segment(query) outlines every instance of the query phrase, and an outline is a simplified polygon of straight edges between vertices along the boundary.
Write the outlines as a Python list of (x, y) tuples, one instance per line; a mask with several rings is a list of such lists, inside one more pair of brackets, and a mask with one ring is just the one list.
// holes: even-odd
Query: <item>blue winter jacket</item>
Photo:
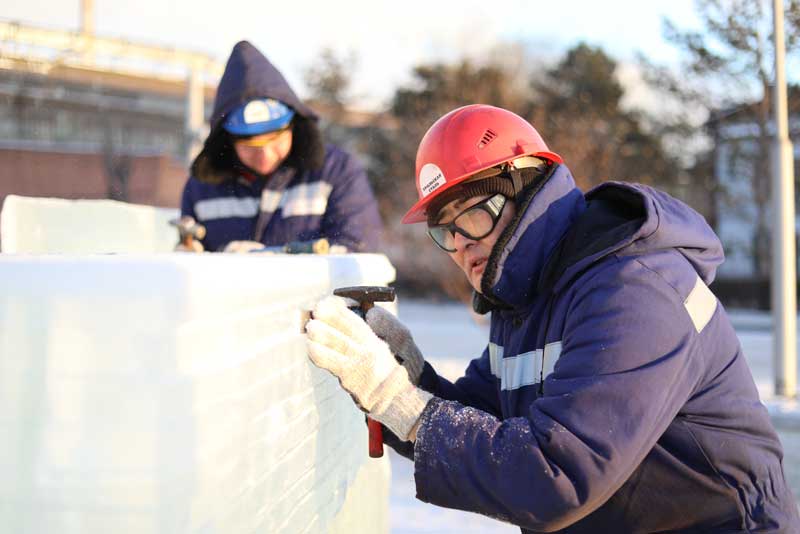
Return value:
[[(182, 193), (181, 215), (191, 215), (207, 228), (206, 236), (202, 241), (206, 250), (217, 251), (233, 240), (253, 240), (269, 246), (327, 237), (332, 244), (344, 245), (351, 251), (373, 251), (377, 249), (382, 226), (375, 199), (363, 167), (348, 152), (331, 145), (325, 146), (316, 123), (318, 117), (299, 100), (279, 71), (250, 43), (242, 41), (234, 47), (219, 85), (210, 122), (211, 130), (202, 150), (192, 165), (192, 173)], [(283, 166), (268, 176), (260, 176), (242, 166), (222, 125), (227, 114), (236, 107), (256, 97), (270, 97), (280, 100), (294, 109), (292, 150)]]
[(492, 252), (483, 279), (483, 297), (477, 304), (492, 307), (490, 343), (481, 357), (471, 362), (464, 376), (453, 384), (440, 377), (427, 364), (420, 385), (438, 396), (423, 411), (414, 451), (417, 498), (437, 505), (476, 512), (521, 526), (524, 532), (601, 533), (799, 533), (798, 511), (782, 469), (782, 448), (759, 396), (735, 333), (722, 306), (707, 287), (723, 259), (721, 244), (701, 216), (682, 203), (650, 187), (609, 182), (583, 196), (564, 165), (556, 167), (534, 198), (524, 200)]

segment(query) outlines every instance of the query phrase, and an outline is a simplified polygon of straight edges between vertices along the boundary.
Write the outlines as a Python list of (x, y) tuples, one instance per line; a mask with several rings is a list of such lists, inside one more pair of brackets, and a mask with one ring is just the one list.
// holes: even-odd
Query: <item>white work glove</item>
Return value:
[(265, 248), (265, 244), (256, 241), (240, 240), (235, 241), (231, 241), (224, 247), (223, 252), (228, 253), (248, 253), (255, 250), (259, 250)]
[(408, 328), (399, 321), (392, 313), (381, 307), (373, 307), (366, 313), (366, 322), (377, 335), (388, 344), (390, 350), (401, 363), (408, 373), (410, 380), (414, 385), (418, 385), (423, 371), (425, 360), (414, 341)]
[(379, 339), (366, 323), (345, 305), (345, 301), (338, 297), (327, 297), (318, 303), (313, 312), (313, 319), (307, 323), (309, 358), (319, 367), (327, 370), (338, 378), (343, 388), (347, 390), (363, 410), (369, 413), (372, 418), (382, 423), (401, 439), (407, 441), (415, 439), (417, 422), (432, 395), (414, 386), (409, 379), (406, 369), (398, 364), (386, 343)]

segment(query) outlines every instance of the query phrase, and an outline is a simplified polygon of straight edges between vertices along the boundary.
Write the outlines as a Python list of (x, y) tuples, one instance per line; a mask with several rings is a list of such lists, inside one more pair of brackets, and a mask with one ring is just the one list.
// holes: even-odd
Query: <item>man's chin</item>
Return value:
[(478, 275), (477, 278), (473, 277), (470, 278), (470, 284), (476, 292), (481, 293), (481, 287), (482, 273), (479, 277)]

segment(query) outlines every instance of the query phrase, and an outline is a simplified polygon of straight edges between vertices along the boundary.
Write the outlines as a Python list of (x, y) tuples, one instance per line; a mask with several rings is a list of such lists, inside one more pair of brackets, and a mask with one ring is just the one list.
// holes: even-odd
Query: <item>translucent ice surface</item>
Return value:
[(169, 224), (169, 220), (178, 216), (178, 210), (131, 204), (109, 200), (74, 200), (27, 197), (9, 195), (4, 200), (0, 214), (0, 244), (3, 252), (16, 253), (142, 253), (171, 251), (178, 240), (177, 230)]
[(76, 534), (121, 533), (388, 532), (388, 461), (368, 458), (365, 419), (332, 377), (309, 363), (301, 326), (304, 311), (335, 287), (361, 284), (382, 285), (394, 279), (394, 268), (382, 255), (290, 256), (164, 254), (160, 255), (0, 255), (0, 474), (0, 524), (3, 532)]

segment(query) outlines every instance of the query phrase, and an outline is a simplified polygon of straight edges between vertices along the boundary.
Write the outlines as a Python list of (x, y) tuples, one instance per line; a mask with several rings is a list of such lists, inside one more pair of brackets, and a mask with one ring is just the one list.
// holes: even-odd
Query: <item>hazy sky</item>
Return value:
[[(224, 62), (236, 40), (249, 39), (267, 55), (303, 95), (303, 73), (323, 47), (330, 47), (341, 54), (354, 51), (357, 57), (353, 91), (374, 104), (386, 98), (396, 85), (407, 80), (412, 66), (422, 61), (460, 57), (465, 53), (478, 57), (501, 41), (524, 41), (529, 50), (547, 57), (556, 56), (580, 40), (602, 47), (621, 62), (629, 61), (637, 49), (658, 62), (676, 62), (676, 51), (661, 38), (661, 19), (665, 15), (685, 27), (697, 27), (692, 0), (575, 0), (567, 2), (510, 0), (398, 0), (394, 2), (355, 0), (318, 1), (232, 0), (94, 0), (96, 34), (205, 52)], [(49, 28), (73, 30), (78, 29), (80, 0), (0, 0), (1, 18)]]

